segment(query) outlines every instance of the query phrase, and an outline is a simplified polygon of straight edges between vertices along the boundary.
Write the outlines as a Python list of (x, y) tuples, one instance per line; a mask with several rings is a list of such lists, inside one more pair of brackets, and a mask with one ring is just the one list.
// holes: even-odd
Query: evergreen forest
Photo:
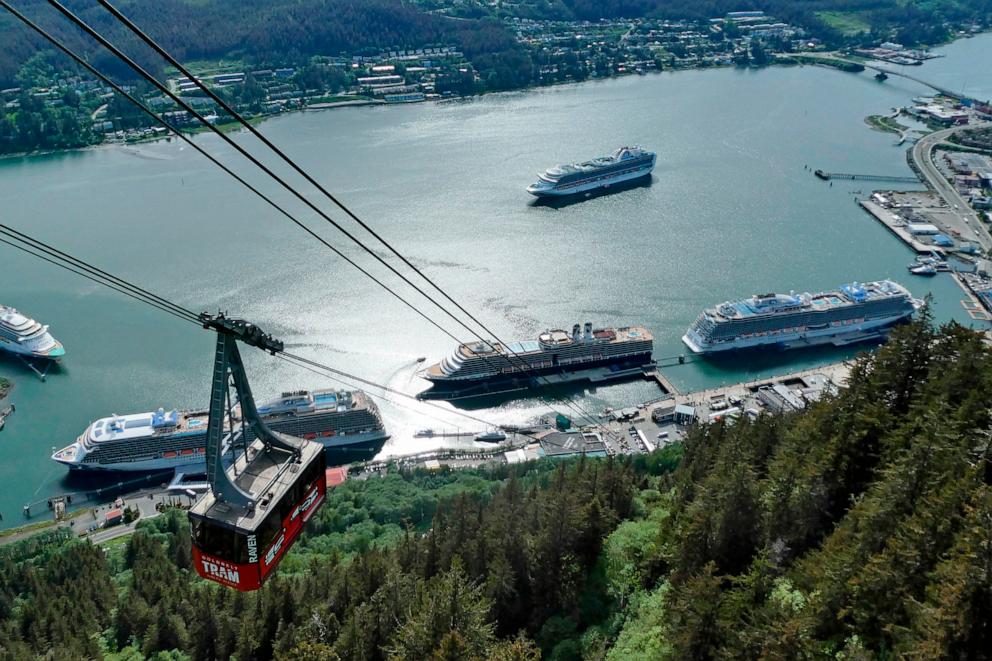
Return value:
[(509, 660), (802, 659), (985, 659), (992, 653), (992, 352), (979, 334), (954, 324), (934, 329), (927, 315), (894, 331), (887, 345), (858, 357), (846, 388), (801, 412), (693, 427), (685, 442), (639, 458), (587, 459), (436, 473), (399, 471), (345, 483), (333, 491), (277, 574), (259, 592), (243, 594), (202, 581), (192, 572), (187, 520), (180, 509), (141, 523), (132, 537), (103, 547), (51, 533), (0, 548), (0, 657), (64, 659)]

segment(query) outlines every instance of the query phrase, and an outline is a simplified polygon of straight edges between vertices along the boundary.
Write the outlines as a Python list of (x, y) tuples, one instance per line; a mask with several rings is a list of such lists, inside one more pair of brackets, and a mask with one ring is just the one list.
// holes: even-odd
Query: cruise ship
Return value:
[(0, 349), (27, 358), (39, 358), (57, 361), (65, 354), (63, 345), (52, 337), (47, 326), (27, 317), (13, 308), (0, 305)]
[(531, 194), (540, 197), (570, 195), (610, 186), (650, 175), (655, 166), (656, 154), (638, 147), (622, 147), (609, 156), (605, 156), (581, 163), (557, 165), (538, 175), (539, 179), (526, 190)]
[(421, 376), (431, 382), (433, 387), (417, 396), (422, 399), (455, 399), (522, 390), (553, 384), (609, 381), (643, 374), (646, 367), (652, 364), (653, 337), (644, 327), (631, 327), (593, 329), (593, 323), (586, 322), (583, 329), (576, 323), (570, 333), (560, 329), (542, 332), (536, 340), (510, 342), (505, 346), (497, 342), (475, 342), (460, 345), (452, 355), (421, 372)]
[(835, 290), (812, 294), (773, 294), (756, 295), (746, 299), (725, 302), (703, 312), (683, 336), (682, 341), (695, 353), (705, 354), (759, 347), (797, 348), (823, 344), (839, 346), (882, 338), (894, 324), (909, 319), (923, 303), (913, 298), (906, 288), (888, 279), (875, 282), (846, 284)]
[[(75, 471), (100, 471), (156, 472), (204, 463), (208, 414), (206, 410), (184, 411), (160, 409), (154, 412), (112, 416), (93, 421), (74, 443), (54, 453), (51, 458)], [(362, 392), (327, 390), (284, 392), (279, 398), (258, 406), (260, 416), (273, 430), (322, 443), (328, 452), (347, 454), (349, 459), (375, 456), (389, 437), (376, 405)], [(249, 428), (245, 433), (248, 443), (256, 437)], [(225, 428), (230, 429), (230, 422), (225, 420)], [(235, 408), (235, 425), (239, 411)]]

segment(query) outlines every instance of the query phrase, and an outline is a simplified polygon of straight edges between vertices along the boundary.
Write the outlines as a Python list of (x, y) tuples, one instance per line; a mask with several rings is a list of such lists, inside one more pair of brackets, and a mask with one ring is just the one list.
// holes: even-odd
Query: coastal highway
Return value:
[(971, 208), (969, 204), (943, 175), (933, 161), (933, 152), (938, 145), (952, 135), (960, 131), (990, 127), (992, 122), (985, 122), (941, 130), (925, 136), (916, 143), (911, 152), (912, 161), (932, 190), (940, 196), (950, 209), (954, 209), (959, 217), (966, 219), (969, 225), (976, 230), (981, 247), (985, 251), (992, 249), (992, 236), (985, 225)]

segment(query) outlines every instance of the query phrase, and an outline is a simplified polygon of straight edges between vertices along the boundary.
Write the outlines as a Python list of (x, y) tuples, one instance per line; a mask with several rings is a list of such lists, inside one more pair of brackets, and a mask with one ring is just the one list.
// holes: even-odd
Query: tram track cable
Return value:
[[(497, 426), (492, 422), (457, 409), (458, 408), (446, 408), (433, 402), (421, 400), (415, 396), (385, 385), (358, 376), (298, 355), (283, 352), (275, 356), (288, 363), (316, 374), (334, 379), (350, 387), (363, 390), (365, 389), (359, 386), (355, 386), (353, 382), (379, 389), (386, 393), (408, 399), (422, 405), (431, 407), (444, 413), (458, 416), (487, 426)], [(378, 397), (390, 403), (395, 403), (385, 397), (369, 392), (370, 395)], [(346, 378), (351, 380), (350, 382), (342, 381)], [(433, 419), (441, 421), (437, 417)]]
[[(317, 234), (274, 201), (217, 159), (193, 141), (177, 127), (158, 115), (149, 107), (73, 51), (60, 42), (49, 33), (14, 8), (5, 0), (0, 0), (0, 5), (42, 36), (117, 92), (126, 98), (152, 118), (157, 121), (230, 176), (344, 260), (431, 324), (455, 342), (462, 345), (463, 341), (443, 327), (379, 279)], [(199, 324), (198, 316), (190, 310), (185, 311)]]
[(228, 145), (248, 160), (288, 192), (337, 229), (353, 243), (398, 277), (472, 335), (476, 335), (475, 331), (405, 276), (379, 254), (338, 223), (306, 196), (228, 135), (157, 79), (138, 63), (91, 26), (57, 0), (47, 1), (73, 23), (169, 98), (203, 125), (217, 135)]
[[(170, 306), (158, 302), (128, 288), (111, 283), (75, 267), (46, 256), (42, 253), (33, 251), (28, 247), (0, 237), (0, 242), (39, 259), (64, 269), (98, 284), (105, 286), (140, 302), (148, 304), (179, 319), (199, 326), (201, 325), (195, 316), (191, 317), (184, 313), (178, 311)], [(6, 226), (0, 225), (0, 234), (16, 239), (5, 231)]]
[[(49, 245), (0, 223), (0, 233), (8, 239), (0, 238), (0, 242), (48, 263), (134, 299), (200, 328), (204, 325), (198, 315), (184, 307), (135, 284), (112, 274), (70, 254)], [(457, 416), (488, 426), (495, 426), (492, 422), (454, 408), (447, 408), (435, 403), (421, 400), (407, 393), (306, 357), (286, 352), (274, 354), (289, 364), (338, 381), (357, 389), (364, 389), (353, 384), (360, 383), (438, 410), (446, 414)], [(37, 245), (47, 246), (49, 250), (43, 252)], [(349, 378), (350, 382), (340, 380)]]
[[(49, 4), (171, 99), (224, 141), (347, 237), (472, 335), (484, 343), (488, 341), (374, 251), (335, 221), (317, 206), (214, 125), (98, 32), (57, 0), (49, 0)], [(178, 135), (226, 172), (279, 210), (315, 238), (365, 275), (371, 278), (460, 345), (466, 344), (391, 289), (306, 226), (281, 209), (263, 194), (196, 145), (177, 129), (118, 86), (113, 87), (151, 116)], [(90, 71), (106, 82), (112, 82), (83, 59), (42, 28), (15, 9), (5, 0), (0, 0), (0, 5)], [(507, 344), (481, 324), (479, 325), (504, 347), (508, 361), (512, 364), (511, 355), (523, 365), (521, 372), (532, 372), (533, 368), (520, 358)], [(593, 425), (596, 419), (569, 397), (555, 397)], [(232, 109), (232, 116), (254, 129), (251, 125)], [(411, 264), (409, 265), (436, 288), (441, 289)], [(551, 383), (540, 375), (533, 375), (539, 380), (553, 387)], [(390, 244), (389, 249), (398, 254)], [(481, 356), (487, 364), (488, 358)], [(408, 264), (408, 260), (400, 256)]]
[(205, 150), (176, 126), (157, 114), (146, 104), (141, 101), (62, 43), (55, 37), (13, 7), (5, 0), (0, 0), (0, 5), (71, 58), (159, 123), (235, 180), (345, 261), (443, 333), (457, 342), (460, 340), (404, 298), (392, 288), (335, 247), (276, 202)]
[(172, 309), (179, 315), (183, 315), (197, 321), (199, 316), (191, 310), (157, 295), (120, 278), (37, 239), (4, 224), (0, 224), (0, 232), (56, 259), (63, 260), (75, 267), (80, 268), (95, 276), (104, 278), (117, 285), (131, 290), (135, 293), (146, 296), (156, 303)]
[[(225, 100), (206, 85), (163, 47), (107, 0), (97, 1), (116, 19), (189, 80), (241, 125), (329, 200), (386, 248), (405, 265), (432, 287), (469, 319), (495, 339), (505, 345), (485, 324), (478, 319), (414, 264), (410, 260), (341, 201), (293, 159), (264, 135), (259, 129), (246, 119)], [(55, 0), (49, 0), (53, 4), (57, 4)], [(475, 336), (479, 335), (470, 330)]]
[[(203, 83), (163, 47), (107, 0), (98, 0), (101, 5), (119, 22), (192, 82), (205, 94), (309, 183), (376, 239), (415, 273), (437, 291), (463, 314), (503, 347), (509, 361), (511, 356), (516, 359), (521, 372), (533, 372), (534, 368), (524, 360), (504, 341), (418, 268), (398, 250), (338, 199), (223, 99)], [(237, 146), (226, 135), (182, 102), (180, 98), (144, 70), (57, 0), (48, 0), (50, 4), (172, 99), (194, 114), (203, 124), (222, 137), (233, 146)], [(362, 242), (294, 190), (295, 194), (329, 223), (406, 283), (480, 341), (489, 343), (477, 330), (471, 328)], [(555, 397), (594, 425), (596, 420), (571, 397)], [(275, 176), (244, 151), (238, 150), (274, 178)], [(533, 374), (538, 380), (554, 389), (554, 384), (542, 376)], [(286, 183), (276, 178), (285, 187)]]

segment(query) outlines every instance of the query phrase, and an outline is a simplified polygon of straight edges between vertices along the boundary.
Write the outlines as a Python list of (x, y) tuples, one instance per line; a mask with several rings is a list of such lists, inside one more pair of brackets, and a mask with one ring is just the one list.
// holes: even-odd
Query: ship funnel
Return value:
[(584, 326), (584, 336), (586, 340), (592, 340), (592, 322), (586, 322)]
[(580, 324), (577, 323), (573, 325), (572, 334), (572, 339), (575, 341), (579, 341), (581, 338)]

